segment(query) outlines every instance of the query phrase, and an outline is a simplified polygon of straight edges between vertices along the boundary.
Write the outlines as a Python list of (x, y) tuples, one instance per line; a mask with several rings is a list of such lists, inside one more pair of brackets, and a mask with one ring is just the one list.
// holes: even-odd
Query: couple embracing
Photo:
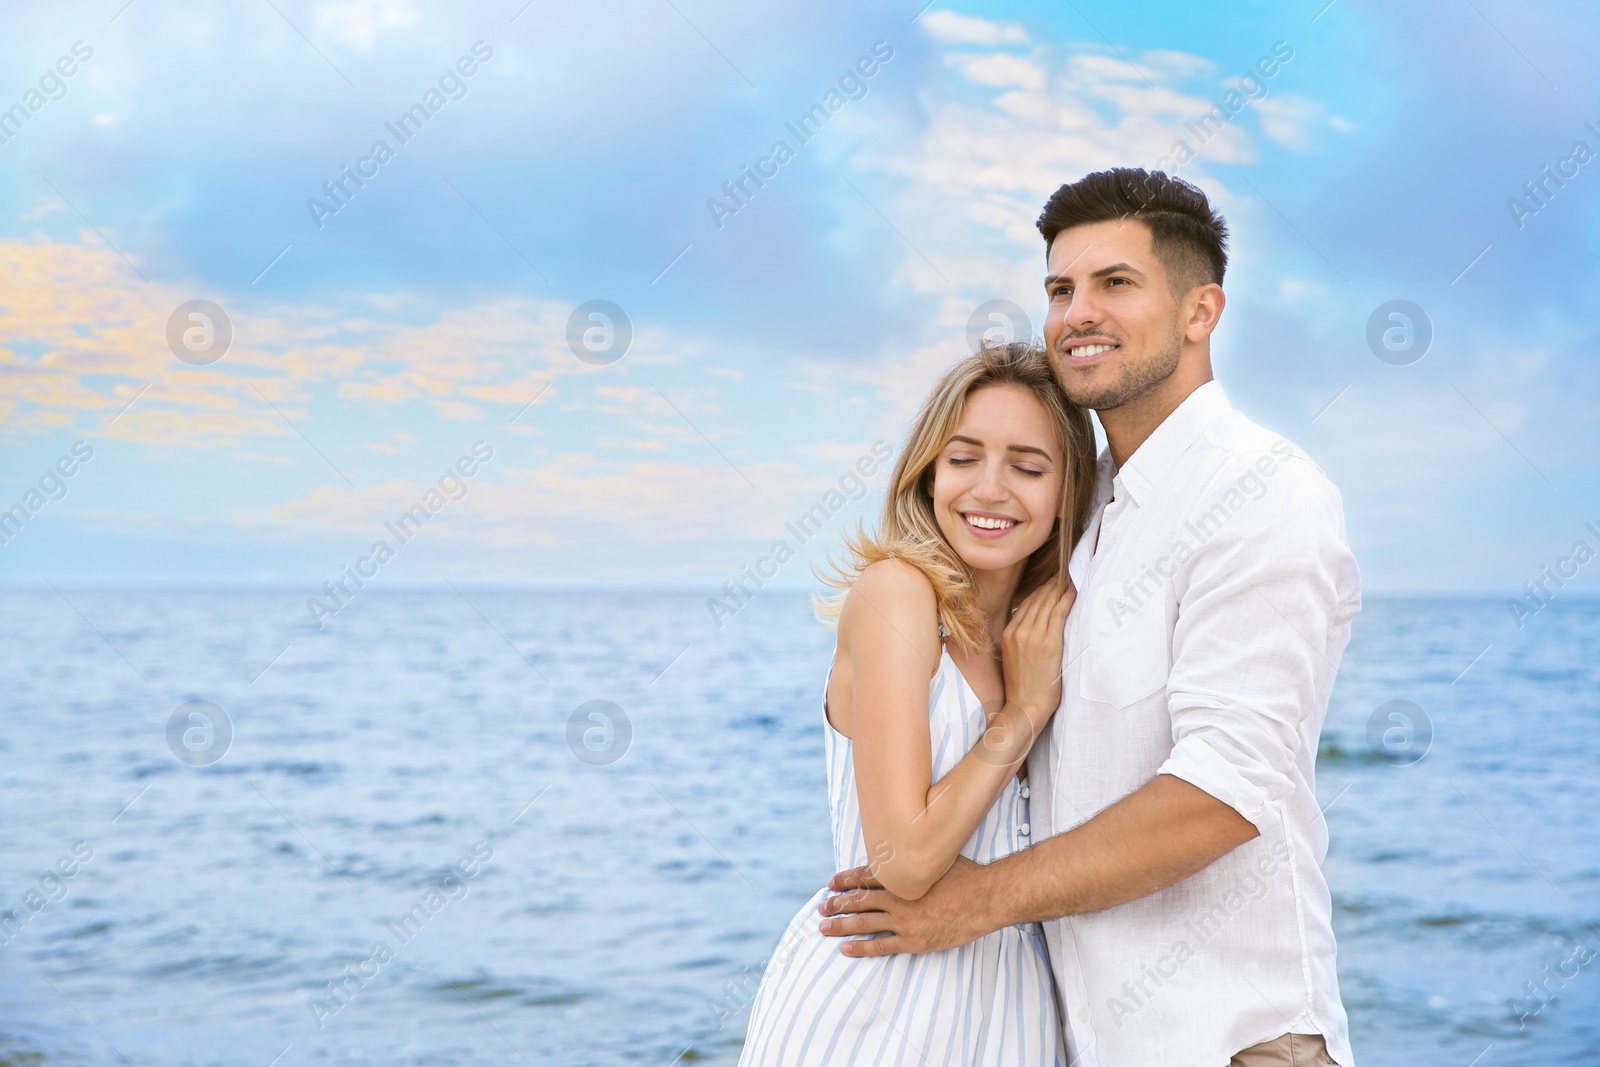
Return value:
[[(1124, 168), (1089, 175), (1056, 191), (1038, 220), (1047, 256), (1045, 344), (986, 344), (945, 374), (924, 404), (899, 455), (878, 529), (849, 543), (849, 560), (823, 613), (839, 634), (822, 708), (837, 873), (788, 925), (752, 1006), (742, 1065), (1072, 1065), (1076, 1067), (1352, 1067), (1347, 1021), (1338, 993), (1329, 891), (1321, 870), (1328, 835), (1314, 792), (1314, 763), (1329, 692), (1361, 598), (1337, 489), (1299, 449), (1235, 412), (1212, 375), (1209, 339), (1223, 311), (1226, 227), (1199, 189), (1163, 173)], [(1108, 445), (1097, 457), (1089, 410), (1096, 412)]]

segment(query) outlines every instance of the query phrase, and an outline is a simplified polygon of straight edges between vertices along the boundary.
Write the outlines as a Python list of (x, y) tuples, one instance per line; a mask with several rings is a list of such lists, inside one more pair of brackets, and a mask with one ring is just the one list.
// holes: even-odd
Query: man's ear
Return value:
[(1183, 299), (1184, 339), (1192, 344), (1206, 340), (1218, 325), (1226, 300), (1222, 287), (1214, 282), (1194, 287)]

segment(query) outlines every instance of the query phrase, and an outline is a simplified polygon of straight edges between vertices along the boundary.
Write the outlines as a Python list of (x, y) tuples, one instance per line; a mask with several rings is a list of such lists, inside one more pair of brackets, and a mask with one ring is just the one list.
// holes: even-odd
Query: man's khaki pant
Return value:
[(1323, 1037), (1319, 1035), (1285, 1034), (1279, 1038), (1250, 1047), (1235, 1054), (1231, 1060), (1229, 1067), (1339, 1067), (1328, 1054)]

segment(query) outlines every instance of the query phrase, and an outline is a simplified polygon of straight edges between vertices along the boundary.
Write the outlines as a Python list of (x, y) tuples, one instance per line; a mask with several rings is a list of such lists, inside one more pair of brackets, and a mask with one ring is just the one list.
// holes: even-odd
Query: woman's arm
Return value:
[[(851, 672), (851, 731), (863, 830), (872, 869), (885, 888), (904, 899), (917, 900), (948, 870), (1020, 764), (1058, 703), (1061, 635), (1071, 596), (1046, 587), (1023, 603), (1006, 632), (1004, 642), (1009, 696), (1003, 709), (988, 716), (989, 728), (982, 741), (937, 783), (931, 781), (932, 756), (928, 714), (929, 686), (940, 659), (935, 601), (931, 583), (910, 564), (890, 559), (867, 567), (853, 588), (840, 615), (840, 644), (848, 653)], [(1013, 659), (1033, 670), (1014, 678)]]

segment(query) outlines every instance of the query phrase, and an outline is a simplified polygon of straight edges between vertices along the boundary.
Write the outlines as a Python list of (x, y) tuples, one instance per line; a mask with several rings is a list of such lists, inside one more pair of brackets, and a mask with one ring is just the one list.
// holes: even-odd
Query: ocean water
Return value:
[[(18, 911), (0, 933), (0, 1065), (649, 1064), (734, 1063), (760, 967), (787, 920), (830, 872), (819, 696), (832, 642), (799, 595), (767, 590), (718, 629), (700, 596), (639, 592), (544, 593), (445, 589), (437, 592), (367, 591), (318, 631), (295, 592), (14, 591), (0, 595), (5, 714), (0, 719), (0, 908)], [(1600, 927), (1600, 603), (1553, 603), (1519, 630), (1501, 601), (1369, 601), (1342, 666), (1320, 755), (1318, 790), (1327, 810), (1342, 984), (1360, 1064), (1455, 1067), (1599, 1062)]]

